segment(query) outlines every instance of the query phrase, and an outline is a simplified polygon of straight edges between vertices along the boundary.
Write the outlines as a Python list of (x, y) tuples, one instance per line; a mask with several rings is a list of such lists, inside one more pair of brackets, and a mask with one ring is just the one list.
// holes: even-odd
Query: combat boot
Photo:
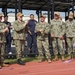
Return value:
[(21, 65), (25, 65), (25, 63), (20, 59), (18, 59), (17, 62), (17, 64)]
[(51, 63), (51, 60), (49, 59), (47, 59), (48, 63)]
[(58, 59), (58, 55), (56, 55), (54, 59), (53, 60), (53, 61), (57, 61)]
[(38, 62), (40, 63), (44, 61), (43, 59), (39, 59)]
[(70, 60), (71, 59), (71, 55), (70, 54), (67, 58), (67, 60)]
[(5, 67), (9, 67), (9, 65), (8, 64), (4, 64), (4, 63), (0, 66)]
[(0, 66), (0, 69), (2, 69), (2, 66)]
[(64, 55), (62, 55), (62, 61), (65, 61)]

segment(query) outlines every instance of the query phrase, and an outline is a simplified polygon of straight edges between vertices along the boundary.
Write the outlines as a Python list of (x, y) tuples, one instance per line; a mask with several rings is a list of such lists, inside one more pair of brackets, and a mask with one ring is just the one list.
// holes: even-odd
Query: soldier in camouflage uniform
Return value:
[(6, 25), (7, 24), (5, 24), (1, 22), (2, 18), (2, 14), (0, 14), (0, 68), (7, 66), (9, 65), (4, 64), (4, 59), (5, 47), (5, 41), (6, 43), (5, 35), (7, 31), (8, 33), (8, 29)]
[(73, 45), (75, 42), (75, 20), (73, 18), (73, 13), (71, 11), (69, 14), (69, 18), (66, 22), (66, 34), (68, 47), (68, 55), (69, 55), (67, 59), (69, 59), (67, 60), (71, 59), (71, 54), (73, 51)]
[(52, 41), (53, 49), (55, 57), (53, 60), (56, 60), (54, 61), (58, 60), (58, 48), (59, 48), (60, 53), (62, 56), (62, 61), (64, 61), (65, 60), (64, 55), (64, 50), (62, 42), (63, 41), (63, 37), (65, 30), (64, 31), (65, 24), (64, 23), (60, 18), (60, 13), (59, 12), (55, 12), (54, 18), (55, 19), (51, 20), (51, 27)]
[(24, 50), (26, 37), (25, 34), (25, 29), (27, 24), (22, 20), (22, 18), (23, 14), (19, 12), (17, 14), (17, 20), (13, 23), (14, 31), (13, 38), (15, 43), (17, 54), (17, 61), (19, 62), (16, 62), (20, 65), (24, 65), (23, 61), (21, 60), (22, 54)]
[(48, 37), (48, 33), (50, 32), (50, 28), (49, 24), (45, 22), (45, 16), (43, 15), (41, 16), (40, 17), (40, 22), (36, 24), (35, 31), (36, 29), (37, 37), (37, 45), (39, 54), (39, 58), (40, 58), (39, 62), (42, 62), (43, 60), (43, 56), (44, 58), (43, 53), (43, 49), (44, 47), (46, 57), (49, 63), (50, 62), (51, 62), (50, 58), (51, 58), (49, 50)]

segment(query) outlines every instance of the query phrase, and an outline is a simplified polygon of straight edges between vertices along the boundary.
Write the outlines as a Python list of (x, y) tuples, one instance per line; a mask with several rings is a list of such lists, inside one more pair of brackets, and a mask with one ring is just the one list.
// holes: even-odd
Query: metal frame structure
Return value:
[[(52, 20), (54, 17), (54, 11), (66, 12), (64, 13), (68, 12), (69, 15), (70, 9), (71, 7), (72, 9), (73, 14), (74, 12), (74, 10), (75, 0), (0, 0), (0, 8), (2, 8), (2, 13), (3, 11), (4, 15), (6, 15), (8, 11), (7, 12), (8, 7), (10, 9), (15, 9), (15, 14), (18, 12), (22, 12), (22, 8), (23, 9), (27, 10), (25, 9), (30, 10), (36, 10), (37, 11), (37, 15), (39, 16), (39, 11), (44, 11), (42, 10), (47, 11), (48, 11), (48, 21), (50, 24), (50, 17), (51, 17)], [(50, 12), (51, 12), (51, 16), (50, 16)], [(65, 14), (65, 16), (66, 16), (66, 15)], [(38, 17), (38, 18), (39, 18), (40, 17)]]
[[(16, 20), (16, 16), (17, 12), (22, 12), (22, 9), (27, 10), (36, 10), (36, 14), (38, 15), (38, 22), (39, 20), (39, 15), (43, 14), (42, 13), (42, 11), (48, 11), (48, 23), (50, 23), (50, 19), (53, 19), (54, 17), (54, 11), (65, 12), (65, 19), (67, 15), (68, 17), (70, 11), (72, 11), (74, 13), (75, 8), (74, 10), (75, 2), (75, 0), (0, 0), (0, 8), (2, 8), (2, 12), (5, 14), (3, 15), (7, 15), (8, 11), (7, 12), (8, 7), (10, 9), (15, 9), (15, 18)], [(49, 36), (49, 41), (50, 49), (51, 47), (50, 34)], [(68, 15), (67, 14), (68, 12)]]

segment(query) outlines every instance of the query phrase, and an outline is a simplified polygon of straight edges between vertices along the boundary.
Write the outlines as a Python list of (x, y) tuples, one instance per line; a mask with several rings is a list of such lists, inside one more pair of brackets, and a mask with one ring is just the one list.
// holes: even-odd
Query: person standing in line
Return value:
[[(36, 53), (37, 51), (37, 47), (36, 38), (35, 27), (37, 22), (34, 18), (34, 15), (32, 14), (30, 14), (30, 20), (28, 20), (28, 26), (27, 24), (28, 28), (28, 32), (27, 35), (28, 33), (27, 39), (28, 43), (27, 41), (28, 45), (28, 49), (30, 52), (31, 53)], [(33, 49), (33, 50), (32, 51), (32, 49)]]
[(8, 29), (7, 25), (2, 22), (2, 14), (0, 12), (0, 69), (3, 67), (7, 67), (8, 65), (9, 64), (5, 64), (4, 61), (5, 52), (5, 48), (6, 38), (5, 39), (6, 32), (7, 34), (9, 30)]
[(8, 54), (12, 54), (11, 47), (11, 42), (12, 40), (11, 35), (11, 31), (12, 27), (10, 22), (8, 22), (8, 16), (6, 15), (5, 14), (3, 23), (5, 23), (8, 27), (9, 31), (6, 35), (6, 50)]
[(48, 36), (49, 31), (50, 33), (50, 25), (47, 23), (45, 21), (46, 16), (42, 15), (40, 17), (40, 22), (36, 24), (35, 30), (37, 34), (37, 44), (39, 55), (39, 62), (42, 62), (44, 57), (43, 52), (44, 54), (43, 49), (43, 47), (45, 51), (45, 55), (46, 57), (48, 62), (51, 63), (51, 57), (49, 49)]
[(16, 49), (17, 53), (17, 63), (20, 65), (24, 65), (26, 64), (22, 61), (21, 57), (22, 59), (22, 55), (24, 51), (25, 44), (26, 38), (25, 34), (25, 30), (27, 26), (26, 27), (27, 23), (28, 22), (25, 23), (22, 18), (23, 16), (24, 15), (20, 12), (18, 12), (17, 15), (17, 19), (18, 20), (14, 21), (13, 25), (14, 29), (14, 32), (13, 37)]
[(74, 52), (75, 52), (75, 47), (73, 50), (73, 46), (75, 43), (75, 20), (73, 18), (73, 13), (71, 11), (69, 14), (68, 20), (66, 22), (66, 36), (68, 47), (68, 55), (67, 60), (70, 60), (71, 58), (71, 53)]
[[(65, 50), (63, 46), (63, 40), (65, 40), (63, 39), (63, 36), (65, 34), (65, 23), (60, 19), (60, 13), (59, 12), (55, 12), (55, 14), (54, 14), (54, 19), (51, 20), (51, 34), (52, 34), (52, 45), (53, 45), (53, 51), (54, 51), (55, 58), (52, 60), (57, 61), (58, 60), (58, 51), (59, 51), (59, 52), (61, 54), (62, 57), (61, 58), (63, 62), (66, 59), (64, 58), (65, 51), (64, 51)], [(59, 49), (59, 50), (58, 50)]]

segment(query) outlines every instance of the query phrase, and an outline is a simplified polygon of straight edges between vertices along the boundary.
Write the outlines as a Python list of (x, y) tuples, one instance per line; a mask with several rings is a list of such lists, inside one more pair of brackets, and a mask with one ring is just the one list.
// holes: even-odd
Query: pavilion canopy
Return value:
[[(17, 0), (17, 5), (20, 5), (18, 4), (19, 1), (22, 1), (20, 2), (21, 3), (21, 8), (26, 10), (27, 9), (27, 10), (47, 10), (47, 2), (48, 2), (48, 0)], [(75, 6), (75, 2), (73, 2), (73, 0), (54, 0), (54, 9), (55, 11), (66, 12), (68, 10), (68, 6), (71, 8), (73, 6), (73, 3), (74, 3)], [(0, 8), (6, 9), (5, 8), (11, 8), (11, 9), (14, 9), (15, 8), (15, 0), (0, 0)], [(50, 10), (52, 9), (52, 4), (53, 4), (53, 2), (52, 2), (53, 0), (50, 0), (51, 2), (50, 2)], [(74, 1), (75, 1), (75, 0)]]

